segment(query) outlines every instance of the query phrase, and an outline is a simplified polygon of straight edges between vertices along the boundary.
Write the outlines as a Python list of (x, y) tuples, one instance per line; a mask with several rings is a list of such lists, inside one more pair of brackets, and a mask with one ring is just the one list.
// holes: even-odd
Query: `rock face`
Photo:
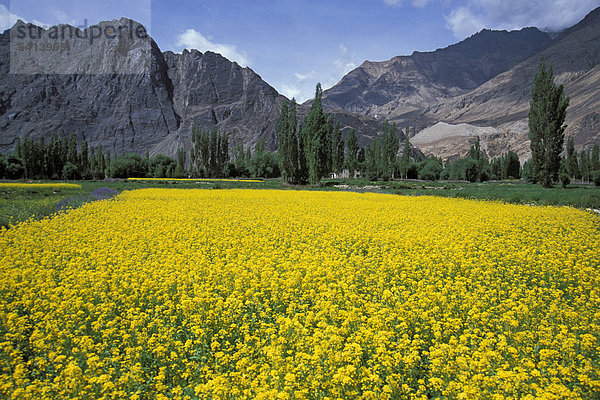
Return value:
[(280, 94), (251, 69), (241, 67), (218, 54), (210, 52), (202, 53), (196, 50), (189, 51), (185, 50), (182, 54), (176, 54), (170, 51), (163, 53), (168, 69), (168, 76), (174, 87), (173, 98), (173, 108), (182, 121), (181, 127), (164, 138), (153, 150), (167, 154), (173, 154), (181, 146), (185, 148), (190, 145), (189, 136), (193, 125), (200, 127), (215, 127), (229, 134), (231, 144), (241, 142), (247, 146), (255, 144), (263, 136), (268, 147), (273, 148), (276, 144), (276, 126), (280, 109), (285, 97)]
[[(231, 147), (239, 142), (251, 147), (264, 137), (268, 148), (276, 149), (276, 127), (281, 106), (285, 98), (253, 71), (212, 52), (185, 51), (181, 54), (162, 52), (150, 37), (144, 41), (127, 35), (141, 25), (124, 18), (120, 20), (103, 22), (98, 25), (102, 30), (111, 25), (125, 26), (124, 35), (128, 40), (115, 40), (103, 37), (97, 39), (94, 48), (88, 48), (85, 43), (75, 42), (71, 45), (69, 54), (44, 60), (44, 56), (9, 58), (16, 47), (11, 47), (10, 37), (31, 29), (47, 39), (53, 27), (47, 31), (21, 21), (0, 36), (0, 152), (6, 153), (13, 149), (17, 138), (49, 137), (54, 134), (64, 137), (76, 132), (79, 140), (87, 139), (90, 146), (102, 145), (104, 150), (116, 154), (130, 152), (175, 155), (179, 148), (189, 149), (192, 125), (202, 129), (218, 129), (229, 134)], [(345, 130), (355, 127), (363, 144), (380, 129), (381, 122), (373, 118), (341, 110), (335, 114)], [(298, 113), (301, 118), (308, 110), (308, 106), (299, 106)], [(12, 74), (11, 70), (31, 72), (32, 64), (34, 74)], [(87, 31), (77, 31), (82, 35)]]
[(433, 103), (469, 92), (495, 76), (508, 70), (528, 57), (546, 47), (551, 40), (549, 35), (534, 28), (528, 28), (513, 32), (484, 30), (461, 42), (433, 52), (415, 52), (410, 56), (400, 56), (384, 62), (374, 62), (366, 61), (359, 67), (349, 73), (335, 86), (324, 92), (324, 104), (329, 107), (388, 118), (425, 107)]
[[(141, 65), (137, 74), (107, 73), (93, 74), (10, 74), (10, 38), (23, 23), (19, 22), (10, 30), (0, 35), (0, 152), (12, 151), (17, 137), (49, 137), (54, 134), (64, 137), (75, 132), (79, 139), (86, 138), (91, 146), (101, 145), (115, 154), (151, 149), (167, 136), (169, 132), (178, 130), (182, 121), (173, 108), (173, 86), (168, 76), (167, 65), (159, 49), (153, 41), (149, 41), (150, 62)], [(63, 71), (67, 72), (85, 62), (87, 54), (73, 51), (66, 61)], [(104, 43), (109, 49), (119, 47), (118, 43)], [(130, 20), (123, 19), (115, 22), (125, 23)], [(132, 50), (138, 43), (130, 43)]]

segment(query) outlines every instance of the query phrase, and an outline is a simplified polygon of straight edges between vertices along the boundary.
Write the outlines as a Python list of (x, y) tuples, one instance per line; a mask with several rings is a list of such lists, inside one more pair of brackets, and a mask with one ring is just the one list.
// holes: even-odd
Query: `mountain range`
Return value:
[(328, 107), (357, 111), (414, 127), (417, 134), (410, 142), (427, 154), (431, 154), (447, 159), (466, 154), (470, 146), (480, 137), (483, 148), (491, 158), (513, 149), (524, 162), (530, 155), (527, 124), (531, 87), (542, 58), (553, 67), (556, 82), (564, 85), (566, 94), (571, 98), (566, 121), (568, 126), (566, 134), (574, 136), (577, 149), (589, 148), (600, 140), (600, 7), (589, 13), (582, 21), (558, 35), (551, 35), (534, 28), (527, 28), (519, 31), (503, 32), (484, 30), (457, 44), (429, 53), (419, 53), (378, 63), (366, 62), (343, 78), (338, 84), (324, 93), (324, 102)]
[[(244, 68), (216, 53), (184, 50), (180, 55), (170, 51), (162, 52), (151, 38), (134, 38), (128, 42), (120, 39), (99, 38), (100, 48), (107, 54), (123, 53), (129, 57), (135, 49), (146, 48), (150, 62), (142, 62), (136, 70), (130, 71), (128, 57), (121, 57), (99, 73), (92, 65), (86, 71), (85, 66), (90, 56), (89, 48), (76, 51), (72, 48), (68, 56), (59, 59), (62, 65), (53, 65), (52, 71), (76, 71), (68, 74), (47, 73), (27, 74), (11, 73), (11, 44), (10, 37), (29, 30), (40, 31), (40, 43), (48, 40), (53, 28), (45, 30), (19, 20), (12, 28), (0, 35), (0, 152), (6, 153), (14, 148), (17, 137), (46, 138), (55, 134), (62, 137), (76, 133), (78, 140), (86, 139), (90, 146), (100, 146), (115, 155), (130, 152), (175, 155), (178, 148), (190, 148), (192, 125), (202, 129), (217, 129), (228, 133), (231, 147), (240, 142), (246, 146), (253, 146), (264, 137), (267, 148), (276, 149), (276, 126), (281, 106), (286, 99), (250, 68)], [(352, 126), (362, 133), (361, 143), (365, 144), (377, 134), (381, 124), (374, 119), (347, 111), (340, 110), (333, 112), (345, 130)], [(134, 31), (141, 25), (126, 18), (102, 22), (97, 25), (101, 30), (114, 26), (125, 27), (122, 37), (129, 38), (128, 32)], [(46, 67), (47, 62), (40, 56), (38, 67)], [(309, 108), (300, 106), (299, 115), (305, 114)], [(16, 66), (27, 69), (27, 64)], [(82, 37), (85, 33), (77, 30)], [(124, 70), (128, 73), (116, 73)]]
[[(576, 25), (555, 36), (532, 27), (512, 32), (484, 30), (454, 45), (431, 52), (418, 52), (381, 62), (366, 61), (341, 79), (339, 83), (324, 92), (322, 105), (341, 123), (344, 131), (355, 127), (363, 146), (378, 135), (384, 120), (413, 128), (411, 143), (425, 153), (448, 159), (463, 155), (478, 137), (491, 158), (511, 150), (517, 151), (522, 161), (529, 157), (527, 118), (530, 89), (541, 58), (553, 66), (557, 82), (562, 83), (571, 99), (567, 117), (567, 135), (573, 135), (578, 149), (587, 148), (600, 140), (600, 92), (597, 84), (600, 78), (600, 9), (596, 9)], [(136, 57), (112, 58), (102, 74), (90, 69), (89, 52), (72, 50), (57, 66), (68, 74), (53, 71), (27, 74), (11, 71), (11, 36), (33, 26), (20, 21), (0, 35), (0, 152), (12, 151), (17, 138), (77, 135), (79, 139), (85, 138), (91, 146), (102, 145), (104, 150), (116, 154), (130, 152), (174, 155), (179, 147), (189, 148), (192, 126), (229, 132), (230, 144), (254, 145), (263, 138), (270, 149), (277, 147), (276, 126), (281, 105), (286, 99), (250, 68), (244, 68), (216, 53), (193, 50), (176, 53), (161, 50), (153, 40), (100, 38), (102, 51)], [(124, 18), (97, 24), (102, 29), (118, 23), (133, 31), (140, 26), (136, 22)], [(306, 113), (310, 105), (309, 101), (298, 107), (300, 117)], [(35, 27), (47, 38), (50, 31)], [(119, 74), (126, 67), (134, 70)], [(17, 66), (26, 71), (27, 64)], [(139, 62), (146, 56), (150, 62)]]

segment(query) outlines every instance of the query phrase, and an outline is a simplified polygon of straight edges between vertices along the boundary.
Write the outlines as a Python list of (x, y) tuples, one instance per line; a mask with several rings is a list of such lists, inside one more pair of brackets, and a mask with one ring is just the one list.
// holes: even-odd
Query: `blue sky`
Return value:
[(250, 67), (283, 94), (304, 101), (312, 96), (317, 81), (327, 88), (337, 83), (342, 76), (366, 60), (380, 61), (417, 51), (431, 51), (459, 41), (484, 28), (510, 30), (530, 26), (558, 30), (571, 26), (600, 4), (600, 0), (309, 0), (203, 0), (199, 1), (121, 0), (88, 1), (80, 0), (45, 0), (42, 6), (38, 0), (0, 0), (0, 29), (6, 29), (17, 18), (40, 24), (69, 23), (73, 25), (91, 25), (99, 21), (129, 17), (145, 24), (161, 49), (180, 52), (185, 48), (196, 48), (202, 51), (213, 50), (242, 65)]

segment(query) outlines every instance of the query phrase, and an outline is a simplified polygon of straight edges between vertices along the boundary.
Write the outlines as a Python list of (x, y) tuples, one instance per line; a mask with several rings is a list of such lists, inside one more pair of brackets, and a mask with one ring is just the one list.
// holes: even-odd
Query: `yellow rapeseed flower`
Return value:
[(312, 191), (146, 189), (124, 192), (111, 201), (98, 201), (40, 221), (31, 221), (0, 232), (0, 397), (28, 399), (82, 398), (269, 399), (361, 398), (366, 399), (476, 398), (592, 398), (600, 392), (600, 221), (594, 214), (563, 207), (532, 207), (458, 199)]

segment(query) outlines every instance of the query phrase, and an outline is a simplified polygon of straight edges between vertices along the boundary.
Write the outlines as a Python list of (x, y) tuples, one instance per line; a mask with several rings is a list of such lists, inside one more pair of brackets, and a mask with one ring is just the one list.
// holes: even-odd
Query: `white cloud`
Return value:
[(315, 77), (316, 73), (316, 71), (312, 70), (312, 71), (305, 73), (295, 73), (294, 75), (299, 82), (303, 82), (307, 80), (312, 79)]
[(467, 37), (472, 34), (477, 32), (486, 27), (480, 16), (474, 15), (471, 10), (465, 7), (460, 7), (460, 8), (453, 10), (447, 18), (447, 25), (457, 38), (462, 39)]
[(343, 43), (338, 46), (339, 50), (339, 58), (333, 61), (333, 65), (337, 74), (341, 79), (341, 77), (357, 67), (355, 62), (356, 56), (356, 51), (350, 51)]
[(333, 50), (329, 59), (325, 59), (317, 68), (306, 72), (304, 71), (293, 73), (286, 79), (275, 84), (277, 90), (289, 99), (295, 97), (298, 103), (302, 103), (314, 97), (316, 83), (321, 82), (323, 89), (328, 89), (337, 83), (346, 74), (357, 67), (356, 62), (357, 55), (356, 51), (349, 49), (345, 44), (339, 44), (337, 50)]
[(413, 0), (412, 3), (413, 6), (418, 8), (422, 8), (426, 6), (432, 0)]
[(512, 30), (532, 26), (553, 31), (558, 31), (566, 28), (578, 22), (590, 11), (600, 5), (600, 0), (542, 0), (467, 0), (463, 6), (454, 9), (446, 16), (447, 26), (459, 40), (477, 32), (483, 28)]
[(2, 32), (7, 29), (10, 29), (14, 24), (18, 18), (15, 14), (10, 13), (10, 12), (4, 5), (0, 4), (0, 32)]
[(281, 89), (280, 93), (282, 94), (289, 99), (296, 98), (296, 100), (300, 101), (301, 102), (305, 100), (305, 98), (300, 99), (299, 97), (301, 92), (298, 88), (292, 85), (283, 84), (282, 86), (281, 84)]
[[(411, 4), (413, 5), (411, 6), (418, 8), (422, 8), (432, 1), (433, 0), (412, 0)], [(385, 4), (389, 6), (398, 7), (403, 6), (403, 0), (383, 0)]]
[(198, 50), (202, 52), (211, 51), (220, 54), (230, 60), (236, 62), (242, 66), (247, 67), (250, 63), (248, 57), (244, 54), (238, 51), (235, 45), (214, 43), (200, 33), (192, 29), (187, 29), (184, 33), (178, 35), (176, 45), (183, 48), (194, 49)]
[(12, 13), (2, 4), (0, 4), (0, 32), (4, 31), (11, 28), (16, 22), (19, 18), (25, 22), (30, 22), (37, 26), (44, 27), (42, 28), (48, 29), (51, 25), (34, 19), (30, 20), (20, 16)]
[(343, 75), (344, 75), (356, 68), (357, 66), (354, 62), (350, 61), (351, 62), (345, 62), (342, 60), (335, 60), (333, 63), (336, 70)]

